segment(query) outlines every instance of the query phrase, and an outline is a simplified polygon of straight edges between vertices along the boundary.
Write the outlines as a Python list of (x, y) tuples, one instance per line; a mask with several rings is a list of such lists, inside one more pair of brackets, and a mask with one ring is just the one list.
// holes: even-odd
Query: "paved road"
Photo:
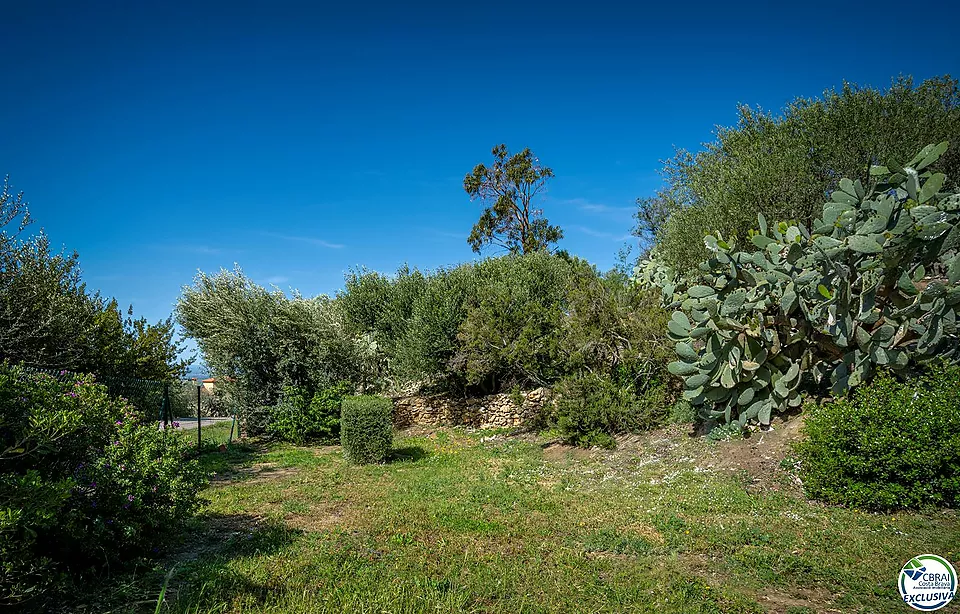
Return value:
[[(197, 429), (197, 416), (192, 417), (181, 417), (173, 418), (173, 421), (178, 422), (180, 430)], [(201, 417), (201, 427), (211, 426), (223, 422), (228, 422), (233, 419), (229, 417)]]

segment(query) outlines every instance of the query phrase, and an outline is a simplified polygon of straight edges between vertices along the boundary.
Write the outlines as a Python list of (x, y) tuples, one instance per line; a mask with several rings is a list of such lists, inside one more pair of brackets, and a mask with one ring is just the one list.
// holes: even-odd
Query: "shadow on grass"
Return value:
[(237, 557), (255, 554), (268, 554), (281, 550), (291, 544), (303, 532), (288, 526), (278, 519), (265, 518), (248, 514), (230, 514), (208, 513), (197, 517), (184, 535), (179, 547), (170, 556), (171, 561), (179, 564), (186, 563), (199, 559), (212, 558), (225, 561)]
[(190, 456), (198, 460), (203, 470), (208, 473), (215, 473), (219, 475), (229, 475), (237, 472), (242, 468), (250, 466), (254, 460), (262, 451), (259, 447), (246, 443), (233, 443), (222, 448), (213, 445), (202, 448), (199, 454), (195, 452)]
[[(275, 554), (289, 548), (303, 532), (284, 525), (281, 521), (266, 519), (247, 514), (205, 514), (191, 519), (168, 535), (166, 550), (157, 558), (149, 557), (129, 560), (123, 566), (87, 573), (81, 581), (65, 584), (63, 588), (52, 590), (9, 611), (25, 613), (109, 612), (124, 613), (155, 612), (161, 593), (166, 585), (161, 612), (187, 611), (186, 605), (199, 603), (206, 584), (232, 574), (230, 570), (231, 561), (255, 556)], [(252, 586), (240, 589), (260, 593), (260, 587)], [(229, 594), (231, 588), (229, 582), (221, 588)], [(5, 606), (0, 606), (0, 611), (6, 612)]]
[(405, 446), (407, 447), (395, 448), (393, 449), (387, 459), (386, 463), (407, 462), (416, 462), (429, 456), (429, 452), (419, 446)]
[[(249, 557), (269, 556), (287, 550), (304, 532), (291, 528), (278, 519), (269, 519), (247, 514), (207, 514), (200, 517), (184, 537), (181, 546), (159, 565), (163, 571), (172, 570), (170, 582), (164, 601), (178, 611), (197, 605), (206, 599), (206, 593), (225, 595), (248, 594), (261, 601), (267, 594), (265, 588), (244, 578), (231, 567), (232, 561)], [(154, 595), (159, 596), (164, 578), (156, 573), (150, 583)]]

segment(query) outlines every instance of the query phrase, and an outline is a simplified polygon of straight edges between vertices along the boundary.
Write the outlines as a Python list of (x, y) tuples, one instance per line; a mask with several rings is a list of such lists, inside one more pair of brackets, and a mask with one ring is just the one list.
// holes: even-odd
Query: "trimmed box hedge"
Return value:
[(390, 399), (374, 396), (353, 396), (343, 398), (341, 410), (340, 437), (345, 458), (350, 462), (358, 464), (377, 463), (385, 461), (391, 450), (393, 435), (393, 404)]

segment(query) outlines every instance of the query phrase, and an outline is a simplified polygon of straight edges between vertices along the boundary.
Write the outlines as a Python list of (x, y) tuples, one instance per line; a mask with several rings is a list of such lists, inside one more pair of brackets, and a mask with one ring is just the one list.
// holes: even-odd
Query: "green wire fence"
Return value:
[(69, 370), (21, 365), (26, 373), (42, 373), (63, 381), (92, 375), (95, 382), (106, 387), (108, 394), (125, 400), (141, 411), (146, 421), (157, 421), (164, 429), (172, 426), (186, 437), (192, 437), (195, 427), (198, 449), (205, 443), (220, 444), (231, 444), (237, 428), (236, 412), (231, 409), (228, 417), (203, 417), (202, 397), (203, 384), (198, 380), (176, 380), (160, 381), (121, 376), (79, 373)]

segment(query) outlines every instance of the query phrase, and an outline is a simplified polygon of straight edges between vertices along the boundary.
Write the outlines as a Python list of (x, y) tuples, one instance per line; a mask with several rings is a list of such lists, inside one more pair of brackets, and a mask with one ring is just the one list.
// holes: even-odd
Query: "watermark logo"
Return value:
[(913, 558), (906, 563), (900, 572), (898, 586), (901, 595), (905, 603), (914, 609), (924, 611), (931, 611), (940, 609), (948, 605), (955, 596), (957, 585), (957, 577), (956, 572), (952, 565), (945, 559), (935, 555), (925, 554)]

